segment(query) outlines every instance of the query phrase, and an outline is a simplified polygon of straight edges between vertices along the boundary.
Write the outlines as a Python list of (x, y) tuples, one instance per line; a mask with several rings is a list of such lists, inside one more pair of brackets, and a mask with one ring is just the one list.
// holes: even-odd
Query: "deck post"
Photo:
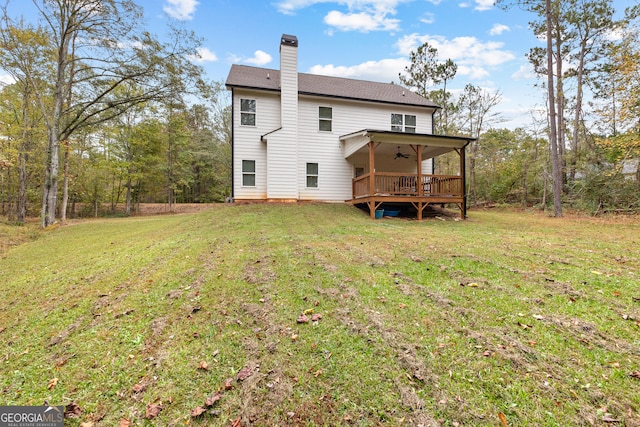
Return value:
[[(369, 197), (372, 198), (375, 196), (375, 157), (374, 152), (375, 148), (374, 146), (374, 142), (370, 140), (368, 144), (369, 148)], [(373, 198), (369, 205), (370, 211), (370, 215), (371, 219), (375, 219), (375, 201)]]
[(466, 179), (466, 151), (465, 147), (462, 147), (459, 152), (460, 156), (460, 169), (462, 189), (463, 194), (462, 195), (462, 200), (461, 219), (464, 220), (467, 216), (467, 202)]
[(423, 192), (422, 177), (422, 145), (418, 145), (417, 148), (417, 179), (416, 188), (418, 196), (418, 197), (422, 197)]

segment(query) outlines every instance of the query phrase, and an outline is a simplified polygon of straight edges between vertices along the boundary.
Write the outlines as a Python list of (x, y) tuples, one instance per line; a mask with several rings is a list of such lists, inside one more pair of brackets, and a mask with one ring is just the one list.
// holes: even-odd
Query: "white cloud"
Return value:
[[(400, 21), (389, 17), (397, 14), (397, 6), (401, 3), (412, 0), (281, 0), (275, 4), (279, 12), (288, 15), (293, 15), (297, 10), (312, 6), (321, 3), (331, 3), (339, 6), (343, 6), (345, 10), (333, 10), (326, 15), (324, 19), (325, 23), (334, 29), (341, 31), (359, 31), (363, 32), (378, 31), (394, 31), (398, 29)], [(329, 34), (333, 33), (330, 29)]]
[(166, 4), (163, 7), (163, 11), (169, 16), (178, 20), (189, 20), (193, 19), (193, 15), (197, 6), (200, 3), (196, 0), (166, 0)]
[(11, 75), (7, 74), (0, 74), (0, 86), (6, 85), (10, 85), (15, 83), (16, 81)]
[(326, 65), (316, 65), (310, 68), (309, 72), (313, 74), (327, 75), (331, 76), (366, 80), (384, 82), (388, 83), (393, 81), (397, 82), (399, 73), (403, 71), (405, 67), (409, 65), (408, 59), (404, 58), (398, 58), (396, 59), (385, 59), (378, 61), (369, 61), (352, 66), (336, 66), (332, 64)]
[(243, 62), (255, 65), (265, 65), (271, 62), (272, 60), (272, 56), (265, 52), (260, 50), (256, 50), (252, 58), (245, 59), (241, 62)]
[(492, 35), (499, 35), (506, 31), (510, 31), (510, 27), (506, 25), (502, 24), (494, 24), (492, 28), (490, 29), (489, 34)]
[(427, 12), (428, 13), (424, 13), (420, 19), (420, 21), (426, 24), (433, 24), (435, 21), (435, 16), (433, 13)]
[(207, 48), (199, 48), (195, 55), (188, 55), (188, 59), (194, 62), (200, 63), (207, 62), (214, 62), (218, 60), (218, 59), (215, 53), (211, 51)]
[(407, 56), (419, 46), (425, 42), (438, 50), (438, 58), (442, 60), (451, 59), (458, 65), (458, 74), (467, 76), (473, 79), (484, 78), (489, 74), (487, 67), (496, 67), (514, 59), (513, 53), (503, 49), (504, 43), (498, 42), (483, 42), (474, 37), (457, 37), (450, 40), (442, 36), (420, 35), (414, 33), (403, 37), (396, 44), (400, 54)]
[(476, 4), (476, 5), (474, 9), (480, 11), (484, 11), (493, 8), (494, 4), (494, 0), (475, 0)]
[(525, 65), (521, 65), (518, 70), (511, 75), (511, 77), (515, 80), (525, 80), (532, 79), (537, 77), (533, 69), (531, 64), (527, 64)]
[[(281, 0), (274, 4), (280, 13), (291, 15), (295, 13), (297, 10), (312, 6), (316, 4), (325, 3), (332, 3), (346, 6), (350, 11), (359, 10), (357, 11), (370, 10), (382, 11), (385, 10), (393, 14), (398, 4), (412, 0)], [(442, 0), (430, 0), (433, 2), (437, 1), (438, 3)]]
[(386, 14), (371, 14), (366, 12), (354, 13), (349, 13), (345, 14), (335, 10), (330, 12), (325, 16), (324, 21), (327, 25), (334, 27), (341, 31), (355, 31), (366, 32), (382, 30), (383, 31), (390, 31), (397, 30), (399, 25), (400, 20), (386, 18)]

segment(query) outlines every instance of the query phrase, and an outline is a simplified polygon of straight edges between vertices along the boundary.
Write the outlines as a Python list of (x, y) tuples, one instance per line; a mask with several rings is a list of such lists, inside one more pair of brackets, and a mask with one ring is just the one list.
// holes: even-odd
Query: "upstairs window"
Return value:
[(397, 132), (416, 133), (416, 124), (417, 120), (415, 115), (404, 115), (395, 113), (391, 113), (391, 130)]
[(332, 107), (322, 107), (322, 105), (319, 109), (319, 131), (330, 132), (332, 131)]
[(241, 109), (240, 107), (241, 113), (241, 125), (246, 126), (256, 126), (256, 99), (241, 99)]
[(403, 116), (402, 114), (398, 114), (392, 113), (391, 116), (391, 130), (393, 131), (402, 132), (403, 130)]
[(318, 188), (318, 163), (306, 163), (306, 188)]
[(415, 133), (416, 131), (416, 116), (414, 115), (405, 115), (405, 127), (404, 131), (407, 133)]

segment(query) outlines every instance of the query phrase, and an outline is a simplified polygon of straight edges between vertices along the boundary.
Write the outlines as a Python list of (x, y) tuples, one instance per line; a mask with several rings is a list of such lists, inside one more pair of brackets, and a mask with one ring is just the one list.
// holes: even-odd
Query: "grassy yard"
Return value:
[(468, 221), (372, 219), (347, 205), (223, 205), (195, 214), (85, 221), (43, 232), (0, 225), (0, 232), (21, 243), (0, 247), (0, 405), (64, 404), (74, 417), (65, 426), (250, 426), (294, 425), (415, 426), (640, 426), (640, 219), (549, 218), (539, 213), (472, 211)]

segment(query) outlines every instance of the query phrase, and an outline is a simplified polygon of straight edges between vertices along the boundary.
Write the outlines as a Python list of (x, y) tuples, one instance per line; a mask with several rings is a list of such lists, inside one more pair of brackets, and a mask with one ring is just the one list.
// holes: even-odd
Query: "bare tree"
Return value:
[[(59, 143), (69, 139), (76, 131), (109, 121), (136, 105), (168, 96), (177, 82), (182, 83), (199, 75), (198, 68), (187, 60), (187, 55), (195, 55), (199, 41), (190, 33), (174, 30), (171, 42), (164, 44), (142, 29), (142, 10), (131, 0), (32, 0), (39, 14), (41, 25), (51, 43), (52, 60), (49, 66), (52, 73), (46, 85), (35, 79), (33, 69), (22, 70), (32, 87), (45, 118), (48, 136), (47, 156), (42, 206), (41, 226), (45, 227), (55, 222), (58, 192), (59, 160)], [(11, 27), (20, 27), (22, 23), (9, 17), (7, 2), (3, 9), (3, 24), (0, 31), (7, 33)], [(135, 93), (115, 90), (128, 82), (134, 82), (143, 90)], [(176, 73), (186, 77), (175, 80)], [(19, 51), (8, 53), (17, 57)]]

